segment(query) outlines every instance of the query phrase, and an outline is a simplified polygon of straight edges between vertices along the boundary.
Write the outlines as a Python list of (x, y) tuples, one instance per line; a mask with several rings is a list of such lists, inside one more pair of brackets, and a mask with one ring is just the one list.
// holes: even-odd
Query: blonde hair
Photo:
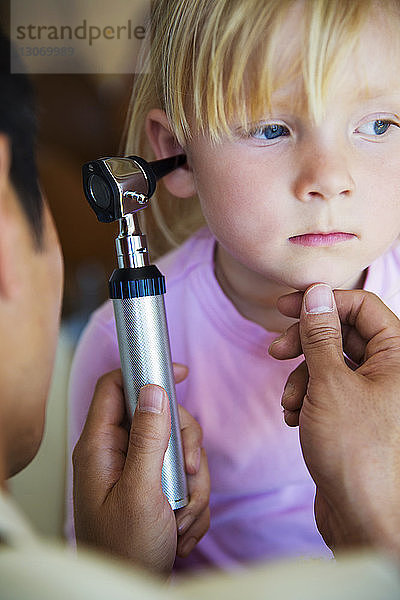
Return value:
[[(155, 0), (150, 24), (151, 50), (145, 61), (143, 74), (138, 77), (134, 85), (126, 129), (126, 153), (140, 155), (149, 160), (154, 158), (144, 130), (145, 117), (151, 108), (160, 108), (165, 111), (178, 144), (184, 146), (192, 135), (199, 132), (209, 137), (212, 142), (218, 143), (222, 135), (230, 135), (232, 120), (246, 124), (256, 121), (270, 105), (273, 92), (300, 74), (308, 110), (315, 120), (322, 115), (328, 86), (339, 65), (353, 52), (361, 29), (372, 5), (373, 0)], [(149, 233), (153, 253), (160, 254), (179, 244), (204, 223), (197, 199), (182, 199), (171, 196), (163, 185), (159, 184), (157, 197), (151, 200), (151, 214), (147, 208), (145, 230)], [(287, 48), (282, 52), (282, 26), (289, 10), (299, 5), (304, 9), (297, 39), (287, 40)], [(381, 2), (377, 6), (390, 5), (394, 2)]]

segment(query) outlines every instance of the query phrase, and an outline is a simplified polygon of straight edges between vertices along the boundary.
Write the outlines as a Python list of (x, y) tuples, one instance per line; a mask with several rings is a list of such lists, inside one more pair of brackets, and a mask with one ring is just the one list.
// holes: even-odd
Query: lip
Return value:
[(334, 231), (335, 232), (315, 232), (298, 235), (289, 238), (290, 242), (297, 245), (312, 247), (327, 247), (336, 245), (357, 238), (355, 234), (351, 233)]

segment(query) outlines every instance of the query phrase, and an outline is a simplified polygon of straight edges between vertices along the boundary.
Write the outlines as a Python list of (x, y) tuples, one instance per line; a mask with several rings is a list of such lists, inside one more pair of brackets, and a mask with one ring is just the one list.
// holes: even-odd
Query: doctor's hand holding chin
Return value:
[[(400, 321), (376, 295), (362, 290), (332, 290), (327, 284), (314, 284), (305, 291), (282, 296), (278, 301), (278, 308), (282, 314), (300, 319), (269, 347), (269, 354), (278, 359), (288, 359), (304, 354), (305, 360), (289, 375), (282, 397), (285, 422), (291, 426), (299, 426), (300, 439), (305, 462), (316, 484), (315, 513), (318, 527), (326, 543), (333, 551), (360, 546), (372, 546), (394, 552), (400, 560), (400, 458)], [(351, 361), (345, 359), (343, 351)]]

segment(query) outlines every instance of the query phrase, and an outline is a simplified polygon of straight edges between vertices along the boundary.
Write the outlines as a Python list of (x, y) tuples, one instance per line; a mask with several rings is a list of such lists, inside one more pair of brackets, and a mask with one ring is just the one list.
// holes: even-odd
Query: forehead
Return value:
[[(302, 63), (299, 60), (307, 31), (306, 24), (302, 32), (299, 25), (304, 17), (299, 4), (294, 4), (288, 13), (288, 17), (282, 27), (282, 36), (275, 50), (276, 57), (274, 68), (277, 72), (274, 85), (271, 91), (271, 108), (292, 105), (312, 113), (314, 117), (323, 112), (331, 101), (338, 102), (341, 98), (351, 103), (365, 102), (390, 96), (400, 100), (400, 38), (399, 34), (400, 12), (395, 6), (383, 9), (383, 5), (372, 5), (358, 31), (355, 30), (353, 40), (349, 34), (345, 46), (341, 48), (334, 34), (331, 40), (331, 48), (327, 50), (325, 57), (311, 56)], [(284, 81), (284, 85), (279, 85), (279, 79)], [(288, 45), (287, 39), (291, 40)]]
[(374, 97), (396, 87), (399, 69), (399, 2), (395, 0), (299, 0), (246, 0), (247, 11), (238, 13), (238, 1), (228, 5), (227, 0), (219, 0), (214, 6), (225, 5), (225, 16), (217, 21), (209, 16), (200, 23), (194, 39), (188, 32), (188, 22), (182, 29), (190, 38), (190, 44), (184, 45), (185, 37), (174, 36), (173, 54), (183, 59), (175, 61), (164, 82), (164, 97), (160, 104), (166, 111), (178, 141), (183, 145), (195, 132), (201, 132), (214, 141), (232, 133), (234, 123), (249, 123), (257, 121), (279, 102), (299, 105), (315, 120), (321, 118), (336, 90), (362, 98)]

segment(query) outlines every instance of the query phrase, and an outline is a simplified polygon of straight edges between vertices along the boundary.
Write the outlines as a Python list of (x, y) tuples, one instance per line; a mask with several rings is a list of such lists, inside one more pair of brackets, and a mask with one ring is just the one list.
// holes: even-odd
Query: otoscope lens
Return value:
[(92, 199), (100, 208), (105, 209), (109, 209), (111, 202), (111, 195), (110, 190), (108, 186), (101, 177), (95, 174), (91, 174), (89, 182), (89, 187)]

